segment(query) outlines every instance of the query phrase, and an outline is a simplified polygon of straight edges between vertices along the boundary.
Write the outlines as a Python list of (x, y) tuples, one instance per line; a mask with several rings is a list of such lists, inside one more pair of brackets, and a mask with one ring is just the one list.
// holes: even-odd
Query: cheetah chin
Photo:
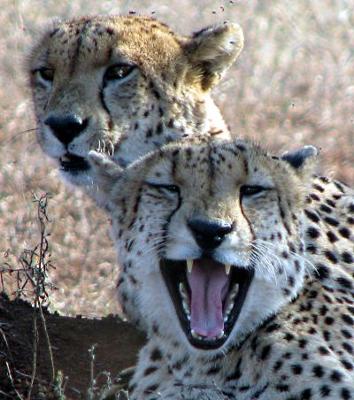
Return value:
[(174, 305), (181, 326), (188, 340), (194, 347), (202, 349), (217, 349), (225, 343), (237, 321), (254, 275), (254, 270), (219, 263), (210, 258), (202, 258), (191, 260), (161, 260), (160, 269)]

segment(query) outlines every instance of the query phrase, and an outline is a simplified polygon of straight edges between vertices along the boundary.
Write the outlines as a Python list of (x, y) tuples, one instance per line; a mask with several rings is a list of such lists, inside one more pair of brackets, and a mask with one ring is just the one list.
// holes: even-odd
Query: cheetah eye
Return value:
[(252, 196), (260, 193), (267, 190), (271, 190), (270, 189), (262, 186), (254, 185), (243, 185), (242, 187), (241, 185), (240, 192), (241, 196)]
[(151, 182), (145, 182), (147, 185), (154, 188), (167, 190), (168, 192), (175, 193), (179, 193), (179, 188), (177, 185), (163, 184), (159, 184)]
[(169, 191), (169, 192), (178, 193), (179, 191), (179, 190), (178, 186), (174, 185), (163, 185), (163, 188)]
[(52, 82), (54, 79), (54, 70), (52, 69), (43, 67), (35, 71), (41, 79), (47, 82)]
[(132, 65), (120, 64), (109, 66), (105, 73), (103, 78), (105, 82), (109, 81), (113, 81), (122, 79), (129, 75), (136, 67)]

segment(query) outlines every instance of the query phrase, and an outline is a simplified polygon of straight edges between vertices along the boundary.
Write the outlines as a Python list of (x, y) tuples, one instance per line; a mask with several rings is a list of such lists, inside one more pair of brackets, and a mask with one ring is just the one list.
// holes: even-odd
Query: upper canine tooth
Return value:
[(191, 273), (192, 272), (193, 264), (193, 260), (189, 259), (187, 261), (187, 267), (188, 273)]
[(229, 264), (225, 264), (225, 271), (226, 275), (229, 275), (231, 269), (231, 265)]

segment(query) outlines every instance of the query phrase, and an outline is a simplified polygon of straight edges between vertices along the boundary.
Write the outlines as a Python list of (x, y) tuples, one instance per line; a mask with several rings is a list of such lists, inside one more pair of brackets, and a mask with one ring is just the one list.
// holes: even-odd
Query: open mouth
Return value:
[(87, 162), (85, 158), (68, 153), (67, 153), (59, 159), (60, 165), (61, 170), (68, 172), (74, 173), (76, 172), (77, 173), (88, 170), (90, 167), (89, 163)]
[(181, 325), (190, 343), (195, 347), (203, 349), (215, 349), (221, 347), (229, 336), (239, 316), (255, 271), (239, 267), (221, 264), (209, 258), (203, 258), (194, 260), (160, 260), (160, 268), (168, 289)]

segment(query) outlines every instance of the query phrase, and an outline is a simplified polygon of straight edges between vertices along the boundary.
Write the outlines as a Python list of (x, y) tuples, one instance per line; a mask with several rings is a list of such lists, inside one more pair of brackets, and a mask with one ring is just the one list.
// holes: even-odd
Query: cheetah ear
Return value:
[(288, 163), (295, 169), (299, 171), (309, 170), (310, 168), (311, 172), (316, 164), (317, 158), (319, 151), (315, 146), (309, 145), (298, 150), (284, 153), (280, 158)]
[(88, 160), (91, 167), (93, 171), (94, 179), (94, 185), (96, 186), (97, 194), (95, 198), (99, 206), (105, 206), (105, 205), (109, 199), (109, 196), (115, 183), (120, 177), (122, 175), (123, 169), (110, 159), (107, 155), (94, 151), (90, 151), (88, 155)]
[(236, 59), (240, 53), (243, 47), (243, 32), (239, 25), (232, 23), (226, 23), (205, 28), (195, 33), (184, 45), (185, 53), (192, 67), (187, 75), (187, 79), (194, 81), (199, 79), (202, 89), (206, 91), (212, 88), (221, 79), (223, 75)]

